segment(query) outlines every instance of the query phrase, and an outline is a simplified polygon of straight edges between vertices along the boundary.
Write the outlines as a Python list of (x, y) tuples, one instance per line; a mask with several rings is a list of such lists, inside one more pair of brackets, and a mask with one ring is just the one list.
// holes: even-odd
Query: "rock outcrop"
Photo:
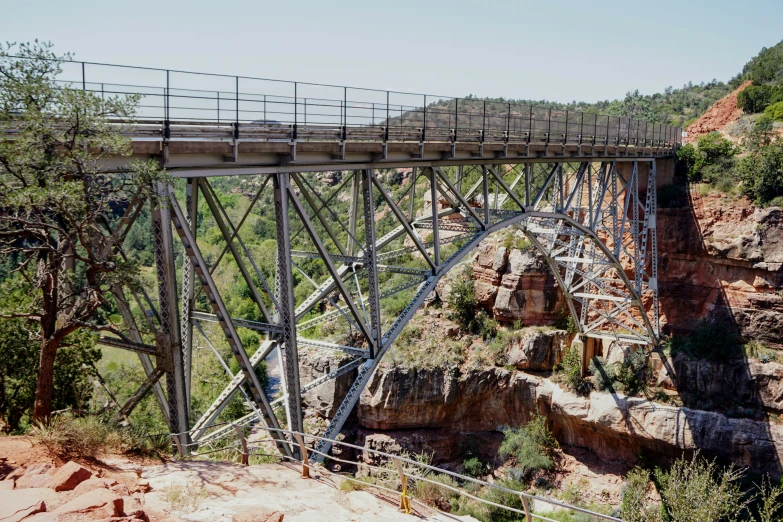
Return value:
[[(524, 325), (553, 325), (561, 315), (565, 304), (556, 283), (543, 258), (532, 248), (519, 249), (504, 246), (501, 238), (491, 238), (481, 243), (470, 261), (475, 293), (478, 305), (492, 314), (496, 320), (508, 324), (512, 324), (517, 321)], [(444, 296), (448, 294), (448, 278), (438, 286), (438, 293)], [(521, 232), (514, 232), (514, 236), (520, 238), (524, 237)]]
[[(527, 422), (536, 411), (545, 414), (555, 435), (562, 444), (587, 448), (603, 459), (633, 462), (643, 452), (661, 457), (677, 457), (684, 451), (701, 451), (705, 454), (748, 466), (758, 471), (780, 477), (783, 452), (783, 426), (763, 421), (729, 418), (722, 414), (658, 404), (639, 398), (630, 398), (616, 394), (594, 392), (588, 397), (580, 397), (564, 390), (547, 379), (523, 373), (493, 368), (461, 375), (453, 370), (415, 370), (384, 367), (375, 376), (361, 397), (358, 409), (358, 421), (364, 429), (384, 430), (382, 434), (362, 435), (366, 442), (379, 448), (396, 444), (409, 450), (434, 452), (436, 460), (455, 458), (458, 452), (444, 441), (471, 432), (488, 438), (502, 425), (516, 426)], [(430, 441), (423, 441), (410, 435), (413, 427), (430, 435)]]
[(687, 333), (699, 319), (712, 316), (735, 322), (745, 338), (757, 340), (770, 347), (783, 348), (783, 210), (779, 208), (757, 209), (745, 199), (733, 200), (729, 206), (725, 196), (715, 195), (701, 196), (693, 192), (691, 207), (658, 210), (659, 264), (659, 282), (662, 319), (667, 333)]

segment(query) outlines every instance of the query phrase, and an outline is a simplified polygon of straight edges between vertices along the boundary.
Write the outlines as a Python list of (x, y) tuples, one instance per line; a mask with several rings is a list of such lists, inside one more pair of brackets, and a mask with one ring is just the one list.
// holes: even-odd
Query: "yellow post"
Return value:
[(310, 478), (310, 470), (308, 464), (308, 456), (307, 449), (304, 442), (303, 438), (300, 434), (296, 433), (293, 435), (297, 442), (300, 448), (302, 459), (302, 478)]
[(526, 522), (532, 522), (532, 516), (530, 508), (529, 499), (524, 494), (520, 494), (520, 498), (523, 504), (524, 510), (525, 512)]
[(412, 512), (410, 498), (407, 494), (407, 477), (404, 473), (401, 462), (397, 458), (393, 458), (393, 461), (400, 477), (401, 485), (401, 496), (400, 501), (399, 510), (409, 514)]
[(242, 447), (241, 462), (244, 466), (249, 464), (249, 454), (247, 444), (243, 431), (241, 427), (237, 425), (233, 425), (233, 426), (237, 433)]

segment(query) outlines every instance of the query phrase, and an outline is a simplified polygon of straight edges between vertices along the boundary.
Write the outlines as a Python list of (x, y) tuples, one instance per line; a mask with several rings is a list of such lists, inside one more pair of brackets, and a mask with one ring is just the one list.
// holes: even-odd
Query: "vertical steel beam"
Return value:
[(346, 247), (346, 255), (351, 256), (355, 255), (357, 245), (355, 243), (358, 213), (358, 201), (360, 190), (360, 186), (361, 180), (355, 171), (351, 173), (352, 179), (349, 214), (349, 232)]
[[(194, 271), (191, 263), (183, 263), (182, 282), (181, 316), (180, 320), (184, 368), (186, 397), (189, 405), (191, 394), (192, 357), (193, 341), (193, 325), (190, 319), (194, 304)], [(186, 186), (186, 218), (192, 234), (195, 238), (197, 234), (198, 199), (198, 178), (188, 178)]]
[(435, 267), (433, 269), (433, 274), (436, 273), (440, 266), (440, 249), (439, 232), (438, 199), (437, 180), (435, 172), (433, 168), (429, 167), (430, 188), (431, 202), (432, 228), (433, 252), (433, 259)]
[(414, 220), (415, 202), (415, 193), (416, 183), (418, 175), (417, 167), (413, 167), (412, 172), (412, 184), (410, 192), (409, 207), (408, 218), (408, 222), (412, 222)]
[(165, 369), (167, 373), (166, 383), (168, 394), (169, 414), (171, 425), (180, 455), (186, 455), (187, 451), (189, 423), (181, 338), (180, 334), (175, 265), (171, 227), (171, 213), (168, 202), (166, 186), (158, 182), (155, 187), (157, 196), (154, 200), (152, 218), (154, 246), (157, 270), (159, 302), (161, 328), (157, 342), (158, 350), (167, 362)]
[(362, 188), (364, 207), (365, 241), (364, 254), (364, 265), (368, 279), (368, 295), (370, 314), (369, 320), (370, 324), (370, 332), (374, 342), (369, 342), (370, 352), (369, 358), (374, 359), (381, 348), (381, 340), (380, 293), (378, 283), (378, 277), (376, 251), (375, 210), (374, 206), (373, 187), (374, 169), (363, 170), (362, 181)]
[[(287, 396), (285, 403), (289, 430), (303, 432), (303, 418), (301, 405), (298, 348), (296, 338), (296, 332), (291, 254), (288, 196), (290, 188), (290, 174), (281, 172), (274, 177), (274, 197), (276, 224), (277, 246), (275, 292), (279, 307), (279, 324), (283, 330), (281, 341), (279, 346), (285, 383), (285, 392)], [(297, 454), (298, 448), (292, 446), (295, 458), (299, 458)]]
[(487, 226), (490, 222), (489, 213), (489, 209), (488, 200), (489, 196), (488, 177), (488, 170), (486, 165), (482, 165), (482, 187), (484, 214), (484, 221)]

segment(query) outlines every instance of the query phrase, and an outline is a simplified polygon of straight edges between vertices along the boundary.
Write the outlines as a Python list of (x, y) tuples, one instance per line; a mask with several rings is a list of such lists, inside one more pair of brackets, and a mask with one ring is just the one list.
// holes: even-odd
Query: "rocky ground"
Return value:
[[(151, 460), (132, 460), (123, 456), (109, 455), (87, 462), (59, 462), (26, 437), (1, 437), (0, 442), (0, 521), (5, 522), (71, 522), (91, 520), (138, 522), (163, 522), (202, 521), (207, 522), (354, 521), (373, 520), (379, 522), (406, 521), (411, 517), (397, 511), (398, 498), (385, 497), (365, 491), (341, 491), (339, 477), (315, 472), (310, 480), (300, 478), (300, 470), (292, 465), (264, 464), (245, 466), (227, 462), (193, 461), (164, 462)], [(418, 510), (414, 514), (421, 520), (447, 520), (433, 513)]]

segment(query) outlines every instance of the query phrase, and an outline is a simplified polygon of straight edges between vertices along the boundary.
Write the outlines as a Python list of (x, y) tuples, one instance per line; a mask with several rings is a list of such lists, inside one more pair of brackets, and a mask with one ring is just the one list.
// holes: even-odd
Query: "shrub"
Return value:
[(742, 187), (743, 192), (760, 205), (768, 204), (777, 198), (783, 196), (783, 140), (779, 139), (766, 145), (762, 144), (741, 160), (739, 164), (739, 175), (743, 182)]
[(676, 155), (677, 162), (676, 165), (676, 174), (682, 176), (688, 176), (690, 180), (692, 170), (696, 162), (697, 150), (693, 144), (686, 144), (677, 150)]
[(458, 493), (446, 487), (439, 486), (438, 484), (442, 484), (454, 488), (458, 486), (454, 479), (449, 475), (443, 474), (431, 474), (426, 477), (429, 480), (417, 480), (411, 494), (416, 499), (442, 510), (446, 510), (450, 509), (452, 500), (459, 497)]
[[(475, 501), (466, 497), (460, 497), (452, 501), (453, 513), (460, 515), (469, 515), (483, 522), (515, 522), (521, 520), (523, 516), (499, 507), (489, 505)], [(486, 487), (477, 496), (485, 500), (520, 510), (524, 509), (519, 495), (499, 490), (491, 487)], [(505, 479), (497, 482), (499, 486), (516, 491), (525, 490), (525, 484), (512, 479)]]
[(79, 418), (69, 414), (54, 416), (48, 424), (35, 426), (31, 433), (50, 453), (62, 459), (83, 458), (94, 458), (104, 451), (112, 451), (140, 455), (156, 455), (170, 450), (171, 442), (167, 435), (152, 435), (144, 430), (118, 426), (105, 422), (100, 418), (91, 416)]
[(647, 356), (641, 348), (636, 351), (631, 353), (621, 361), (616, 362), (614, 370), (614, 381), (618, 390), (628, 395), (635, 395), (646, 392), (648, 387), (647, 382), (648, 375)]
[(655, 474), (662, 500), (670, 519), (679, 522), (700, 522), (739, 518), (740, 513), (744, 511), (747, 503), (739, 483), (742, 473), (731, 468), (720, 469), (714, 461), (709, 461), (696, 453), (690, 461), (684, 458), (676, 460), (668, 472), (656, 469)]
[(750, 85), (737, 94), (737, 106), (742, 109), (745, 113), (756, 113), (764, 111), (771, 102), (773, 93), (771, 86), (765, 85)]
[(762, 479), (761, 484), (756, 485), (759, 493), (756, 508), (759, 522), (780, 522), (783, 510), (783, 503), (780, 499), (783, 494), (783, 484), (772, 484), (768, 476), (765, 475)]
[(447, 302), (452, 311), (452, 318), (456, 322), (464, 329), (472, 331), (474, 326), (474, 321), (476, 317), (477, 303), (470, 268), (465, 267), (461, 275), (454, 278), (451, 288), (447, 298)]
[(512, 474), (516, 480), (528, 480), (535, 471), (542, 470), (549, 470), (554, 466), (553, 455), (559, 446), (546, 424), (546, 419), (542, 416), (536, 415), (522, 428), (507, 428), (503, 430), (504, 438), (499, 449), (499, 455), (503, 458), (513, 457), (516, 467)]
[(588, 395), (591, 389), (591, 385), (589, 381), (582, 376), (582, 363), (580, 353), (575, 347), (565, 353), (562, 361), (555, 367), (555, 373), (568, 388), (580, 395)]
[(596, 356), (589, 362), (589, 372), (594, 378), (594, 386), (600, 391), (613, 390), (613, 383), (614, 373), (611, 369), (606, 367), (605, 361), (604, 357)]
[(687, 354), (694, 358), (710, 360), (724, 360), (740, 358), (744, 355), (742, 347), (739, 343), (740, 339), (734, 326), (727, 321), (712, 319), (704, 319), (699, 321), (689, 336), (685, 337), (675, 336), (667, 342), (672, 354), (683, 353)]
[(781, 101), (768, 106), (764, 111), (765, 115), (770, 117), (773, 121), (783, 121), (783, 101)]
[(463, 462), (463, 466), (464, 474), (471, 477), (477, 477), (482, 476), (486, 474), (488, 470), (486, 464), (482, 462), (479, 458), (473, 455), (471, 451), (466, 453), (466, 458)]
[(621, 518), (626, 522), (647, 522), (649, 519), (645, 509), (646, 496), (650, 486), (650, 476), (649, 471), (636, 467), (627, 474), (626, 481), (622, 491), (621, 514)]

